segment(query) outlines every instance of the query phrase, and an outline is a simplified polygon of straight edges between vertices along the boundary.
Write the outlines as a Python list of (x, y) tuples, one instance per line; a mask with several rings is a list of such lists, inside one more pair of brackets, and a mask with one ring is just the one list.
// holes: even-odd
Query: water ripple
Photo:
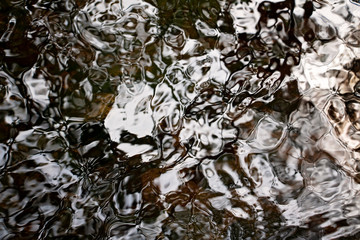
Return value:
[(359, 239), (360, 145), (360, 91), (359, 74), (360, 8), (356, 1), (230, 1), (223, 0), (189, 1), (136, 0), (132, 1), (82, 0), (51, 1), (35, 0), (31, 1), (4, 1), (0, 3), (0, 239), (341, 239)]

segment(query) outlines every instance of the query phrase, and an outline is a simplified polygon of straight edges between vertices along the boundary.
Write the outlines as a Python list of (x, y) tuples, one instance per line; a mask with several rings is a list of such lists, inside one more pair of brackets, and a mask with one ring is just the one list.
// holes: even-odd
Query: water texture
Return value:
[(0, 0), (0, 239), (273, 239), (360, 239), (360, 7), (355, 0), (310, 1), (302, 0), (268, 1), (228, 0)]

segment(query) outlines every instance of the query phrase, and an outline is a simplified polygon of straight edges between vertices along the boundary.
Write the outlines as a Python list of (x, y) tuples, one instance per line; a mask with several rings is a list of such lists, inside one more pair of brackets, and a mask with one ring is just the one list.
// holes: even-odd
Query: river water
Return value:
[(0, 239), (275, 239), (360, 239), (360, 4), (348, 0), (288, 1), (214, 0), (0, 0)]

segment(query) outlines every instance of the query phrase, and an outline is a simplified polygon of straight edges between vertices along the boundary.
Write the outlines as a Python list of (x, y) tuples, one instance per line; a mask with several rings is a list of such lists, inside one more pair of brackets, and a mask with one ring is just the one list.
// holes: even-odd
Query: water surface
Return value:
[(281, 1), (197, 0), (112, 0), (28, 0), (3, 0), (0, 4), (0, 239), (355, 239), (360, 238), (360, 164), (360, 16), (360, 7), (356, 1), (314, 1), (292, 0)]

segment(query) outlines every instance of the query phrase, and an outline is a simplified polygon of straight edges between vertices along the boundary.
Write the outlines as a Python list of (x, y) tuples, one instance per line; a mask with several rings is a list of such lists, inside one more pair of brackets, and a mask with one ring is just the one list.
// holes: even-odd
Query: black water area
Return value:
[(277, 0), (271, 1), (227, 0), (0, 0), (0, 239), (109, 239), (113, 240), (154, 239), (297, 239), (360, 239), (360, 6), (357, 0)]

